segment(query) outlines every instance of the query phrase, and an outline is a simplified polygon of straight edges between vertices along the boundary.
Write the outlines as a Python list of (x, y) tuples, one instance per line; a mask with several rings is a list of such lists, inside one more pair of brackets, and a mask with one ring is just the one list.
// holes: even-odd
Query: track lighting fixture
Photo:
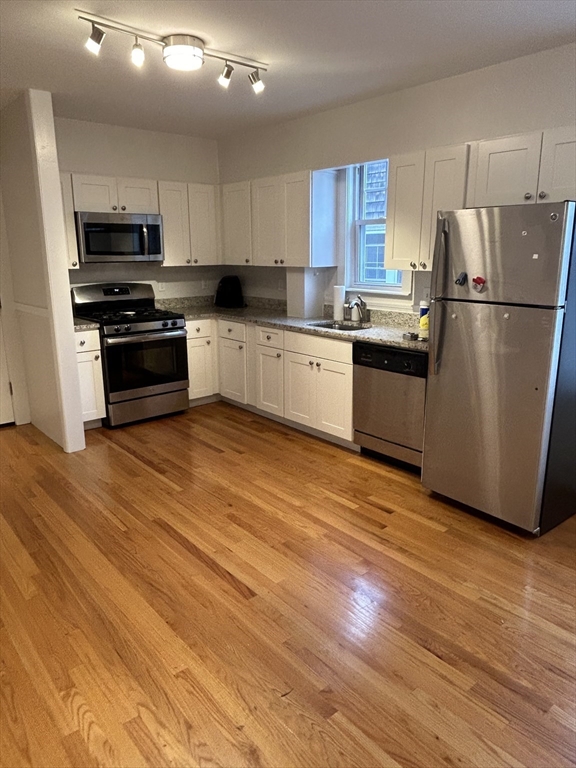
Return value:
[(260, 78), (258, 69), (247, 76), (250, 82), (255, 93), (257, 94), (261, 93), (264, 89), (265, 85)]
[(234, 68), (227, 62), (226, 62), (223, 70), (217, 81), (220, 85), (226, 89), (229, 87), (230, 82)]
[(135, 66), (140, 67), (143, 65), (145, 58), (144, 50), (142, 46), (138, 41), (138, 37), (136, 35), (135, 39), (135, 43), (132, 48), (131, 59)]
[(90, 22), (92, 29), (86, 46), (93, 54), (98, 54), (105, 35), (104, 29), (129, 35), (135, 39), (131, 53), (131, 59), (135, 66), (141, 67), (145, 59), (145, 53), (139, 39), (142, 39), (162, 47), (164, 61), (169, 68), (182, 71), (191, 71), (200, 69), (205, 62), (206, 58), (224, 61), (224, 68), (217, 81), (223, 88), (228, 88), (234, 69), (233, 65), (249, 68), (253, 70), (248, 77), (255, 93), (261, 93), (264, 89), (264, 84), (260, 78), (260, 71), (266, 72), (269, 67), (266, 63), (219, 51), (205, 48), (204, 40), (193, 35), (179, 34), (163, 36), (137, 29), (116, 21), (95, 15), (78, 11), (80, 20)]
[(88, 39), (85, 44), (85, 47), (91, 52), (96, 55), (98, 55), (100, 51), (101, 45), (106, 33), (92, 22), (92, 30), (90, 35)]

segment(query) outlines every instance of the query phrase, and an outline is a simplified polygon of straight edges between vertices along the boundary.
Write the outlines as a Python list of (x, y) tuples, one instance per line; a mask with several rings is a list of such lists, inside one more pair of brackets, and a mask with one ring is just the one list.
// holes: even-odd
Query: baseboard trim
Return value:
[(250, 404), (244, 404), (221, 396), (220, 399), (224, 402), (256, 414), (297, 430), (326, 441), (348, 449), (356, 453), (360, 453), (360, 447), (352, 442), (307, 426), (262, 410)]
[(222, 400), (221, 395), (217, 394), (194, 399), (189, 401), (189, 408), (193, 408)]

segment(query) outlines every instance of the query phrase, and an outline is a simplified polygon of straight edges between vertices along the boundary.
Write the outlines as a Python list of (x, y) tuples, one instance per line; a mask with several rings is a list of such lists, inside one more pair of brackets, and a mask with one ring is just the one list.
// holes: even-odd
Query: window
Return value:
[(388, 173), (388, 159), (351, 167), (348, 188), (352, 203), (350, 207), (351, 215), (351, 234), (349, 246), (348, 287), (356, 288), (383, 293), (408, 294), (411, 289), (411, 275), (400, 270), (386, 269), (384, 264)]

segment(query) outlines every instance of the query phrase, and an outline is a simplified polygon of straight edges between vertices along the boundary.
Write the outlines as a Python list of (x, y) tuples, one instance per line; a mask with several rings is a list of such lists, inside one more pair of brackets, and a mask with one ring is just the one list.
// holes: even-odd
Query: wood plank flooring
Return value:
[(85, 451), (67, 455), (31, 426), (0, 429), (1, 467), (1, 763), (4, 768), (152, 767), (255, 768), (435, 768), (460, 766), (550, 768), (576, 765), (575, 644), (575, 517), (540, 539), (517, 534), (429, 495), (413, 473), (353, 453), (226, 404), (216, 403), (170, 418), (114, 430), (90, 430)]

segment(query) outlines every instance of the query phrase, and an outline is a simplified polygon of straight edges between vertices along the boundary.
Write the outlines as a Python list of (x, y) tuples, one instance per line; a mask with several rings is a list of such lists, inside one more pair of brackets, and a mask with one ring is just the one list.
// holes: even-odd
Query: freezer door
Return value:
[(422, 482), (427, 488), (530, 531), (535, 531), (538, 527), (561, 330), (564, 310), (451, 302), (436, 302), (433, 307), (430, 365), (427, 391)]
[[(574, 223), (574, 202), (469, 209), (439, 213), (439, 231), (436, 242), (432, 282), (432, 297), (483, 302), (540, 306), (562, 306), (565, 301), (567, 278)], [(479, 293), (474, 288), (475, 277), (486, 281)]]

